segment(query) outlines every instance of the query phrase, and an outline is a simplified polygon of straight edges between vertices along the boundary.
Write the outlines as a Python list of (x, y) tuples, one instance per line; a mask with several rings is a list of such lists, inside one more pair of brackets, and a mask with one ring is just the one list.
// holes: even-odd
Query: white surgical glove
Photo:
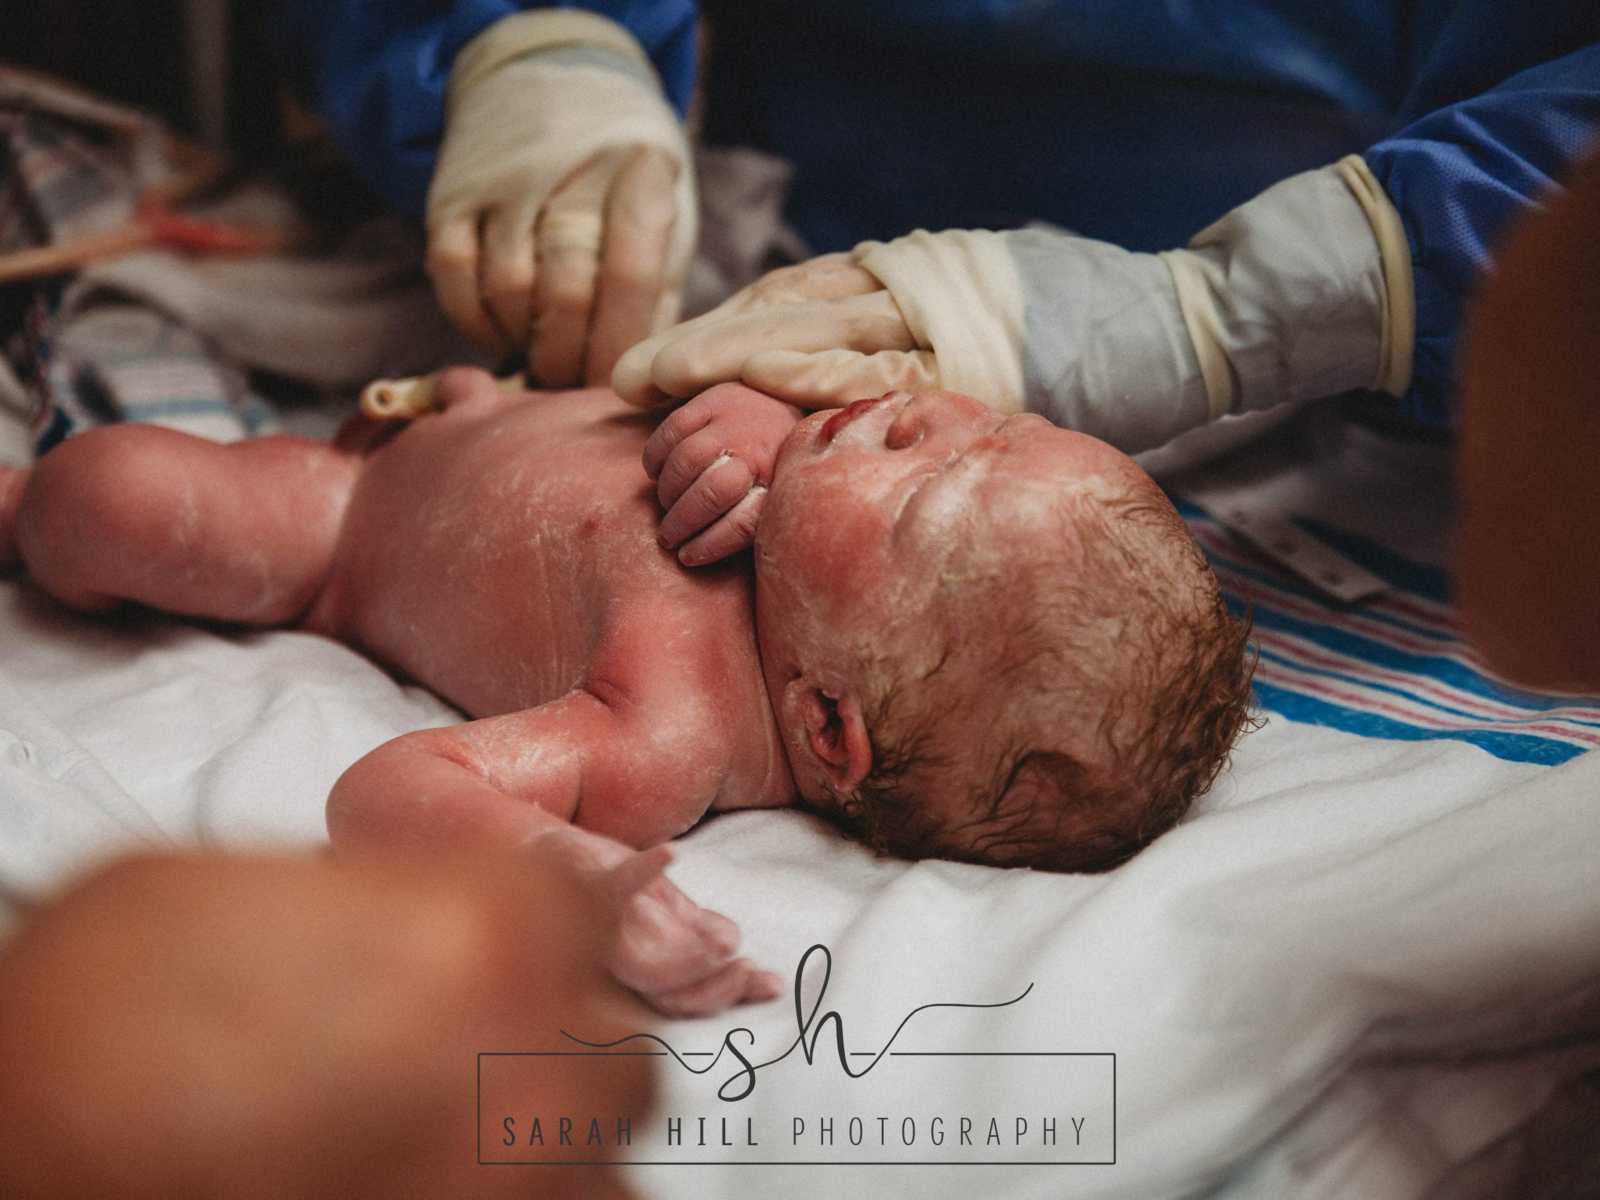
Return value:
[(465, 334), (491, 351), (526, 352), (530, 371), (546, 387), (605, 380), (622, 349), (673, 321), (696, 234), (694, 185), (685, 135), (643, 50), (625, 29), (604, 17), (576, 10), (541, 10), (503, 18), (459, 51), (450, 74), (445, 135), (427, 203), (428, 267), (441, 308)]
[(1365, 387), (1402, 395), (1410, 381), (1415, 316), (1408, 247), (1399, 216), (1361, 158), (1355, 157), (1284, 180), (1199, 233), (1184, 250), (1149, 255), (1049, 230), (919, 232), (774, 272), (705, 315), (634, 346), (618, 361), (612, 385), (629, 403), (667, 404), (732, 379), (804, 408), (836, 406), (896, 389), (947, 388), (972, 395), (1001, 411), (1031, 411), (1134, 453), (1222, 415)]

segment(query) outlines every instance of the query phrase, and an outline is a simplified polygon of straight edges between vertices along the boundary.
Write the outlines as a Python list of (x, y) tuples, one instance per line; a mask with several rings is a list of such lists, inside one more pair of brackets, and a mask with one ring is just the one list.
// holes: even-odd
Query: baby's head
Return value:
[(1116, 865), (1173, 825), (1217, 775), (1247, 718), (1250, 669), (1243, 626), (1228, 616), (1209, 568), (1164, 494), (1129, 458), (1095, 438), (1058, 429), (1034, 415), (1002, 416), (954, 392), (898, 393), (804, 419), (783, 446), (756, 537), (758, 627), (766, 682), (802, 798), (882, 850), (910, 857), (941, 857), (1061, 870), (1096, 870)]

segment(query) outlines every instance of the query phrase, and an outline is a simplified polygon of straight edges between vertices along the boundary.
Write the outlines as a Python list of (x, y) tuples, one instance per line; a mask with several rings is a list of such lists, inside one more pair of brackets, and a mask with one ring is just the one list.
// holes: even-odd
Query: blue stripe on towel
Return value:
[(1412, 741), (1444, 738), (1468, 742), (1504, 760), (1554, 766), (1585, 752), (1582, 748), (1543, 737), (1469, 728), (1439, 730), (1418, 727), (1374, 713), (1327, 703), (1301, 693), (1257, 681), (1255, 689), (1260, 707), (1289, 721), (1330, 727), (1367, 737)]
[(1201, 509), (1175, 497), (1179, 511), (1191, 525), (1218, 574), (1231, 609), (1252, 614), (1259, 657), (1255, 691), (1259, 706), (1287, 720), (1339, 729), (1359, 736), (1410, 741), (1444, 739), (1466, 742), (1504, 760), (1555, 766), (1600, 745), (1600, 698), (1556, 696), (1511, 688), (1488, 674), (1456, 628), (1447, 575), (1439, 569), (1405, 559), (1380, 544), (1313, 521), (1299, 521), (1303, 528), (1391, 585), (1391, 590), (1360, 606), (1334, 604), (1249, 544), (1236, 539)]

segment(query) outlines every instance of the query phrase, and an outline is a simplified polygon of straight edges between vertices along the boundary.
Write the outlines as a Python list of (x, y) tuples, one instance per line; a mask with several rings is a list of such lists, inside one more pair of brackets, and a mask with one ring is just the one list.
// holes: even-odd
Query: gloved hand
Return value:
[(972, 395), (1001, 411), (1032, 411), (1133, 453), (1222, 415), (1364, 387), (1402, 394), (1408, 387), (1415, 327), (1409, 249), (1400, 219), (1362, 159), (1355, 156), (1277, 184), (1197, 235), (1187, 249), (1148, 255), (1048, 230), (918, 232), (774, 272), (703, 316), (628, 349), (613, 372), (613, 386), (630, 404), (665, 404), (730, 378), (804, 407), (838, 406), (896, 389), (946, 388)]
[(544, 10), (505, 17), (463, 48), (452, 65), (445, 136), (427, 201), (428, 267), (440, 305), (462, 332), (489, 350), (526, 353), (529, 368), (543, 386), (558, 387), (606, 379), (621, 350), (673, 320), (696, 234), (696, 208), (687, 142), (642, 49), (626, 30), (599, 15), (573, 10)]
[(647, 440), (643, 453), (644, 470), (657, 485), (657, 495), (666, 512), (657, 535), (661, 546), (678, 549), (679, 560), (690, 567), (708, 564), (742, 551), (751, 544), (780, 446), (803, 414), (801, 409), (736, 384), (725, 384), (710, 389), (669, 414)]

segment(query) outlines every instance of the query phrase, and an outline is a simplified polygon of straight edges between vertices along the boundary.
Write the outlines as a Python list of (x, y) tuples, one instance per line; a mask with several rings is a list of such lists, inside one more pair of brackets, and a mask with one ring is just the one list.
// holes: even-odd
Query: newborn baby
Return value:
[(118, 425), (69, 439), (28, 471), (0, 473), (0, 561), (18, 552), (36, 582), (68, 605), (95, 612), (129, 600), (196, 617), (307, 629), (343, 641), (435, 691), (477, 719), (397, 737), (348, 768), (328, 798), (328, 826), (335, 849), (565, 841), (614, 900), (612, 970), (666, 1013), (688, 1014), (777, 994), (778, 980), (737, 956), (733, 923), (695, 906), (661, 875), (667, 843), (713, 811), (804, 804), (889, 853), (1072, 870), (1113, 866), (1173, 824), (1218, 772), (1245, 717), (1249, 689), (1243, 630), (1225, 614), (1212, 575), (1165, 496), (1130, 460), (1104, 443), (950, 393), (900, 394), (808, 416), (736, 384), (713, 389), (651, 443), (650, 469), (681, 496), (684, 470), (725, 434), (752, 462), (775, 457), (751, 559), (688, 570), (658, 543), (658, 499), (639, 463), (654, 421), (605, 391), (506, 394), (482, 371), (457, 368), (439, 379), (435, 411), (407, 425), (357, 425), (332, 445), (285, 436), (223, 446), (155, 427)]

